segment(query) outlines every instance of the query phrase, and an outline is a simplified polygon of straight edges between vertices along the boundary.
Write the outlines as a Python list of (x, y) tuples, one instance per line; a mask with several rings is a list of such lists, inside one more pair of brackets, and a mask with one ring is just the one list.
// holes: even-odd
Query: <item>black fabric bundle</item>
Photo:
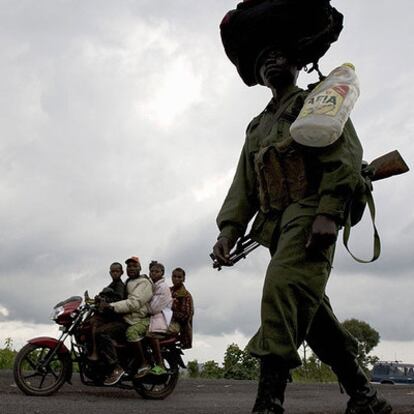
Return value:
[(266, 47), (276, 46), (282, 49), (287, 55), (301, 66), (317, 62), (326, 52), (332, 43), (337, 40), (343, 27), (343, 15), (330, 5), (330, 0), (247, 0), (238, 4), (237, 8), (228, 12), (224, 18), (220, 26), (222, 40), (227, 56), (236, 67), (243, 81), (249, 86), (256, 85), (255, 65), (258, 54)]

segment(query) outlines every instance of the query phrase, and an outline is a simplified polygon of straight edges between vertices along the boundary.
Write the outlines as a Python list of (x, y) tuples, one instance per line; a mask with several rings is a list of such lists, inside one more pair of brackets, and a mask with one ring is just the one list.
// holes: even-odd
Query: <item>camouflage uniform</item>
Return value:
[[(220, 235), (234, 242), (243, 235), (250, 220), (258, 213), (253, 224), (251, 234), (252, 238), (269, 248), (272, 256), (264, 284), (261, 311), (261, 327), (248, 344), (249, 351), (256, 356), (276, 355), (282, 358), (291, 369), (301, 364), (297, 349), (305, 339), (323, 361), (334, 367), (343, 356), (354, 360), (357, 352), (357, 342), (340, 324), (334, 315), (325, 292), (333, 258), (334, 246), (319, 252), (308, 252), (305, 247), (316, 214), (325, 214), (335, 219), (339, 226), (344, 223), (348, 203), (360, 180), (360, 170), (362, 158), (362, 148), (350, 120), (346, 124), (342, 136), (334, 145), (320, 149), (304, 148), (292, 142), (288, 129), (302, 107), (307, 92), (293, 85), (284, 96), (278, 107), (272, 100), (265, 110), (249, 124), (246, 139), (233, 182), (217, 218)], [(268, 191), (263, 191), (264, 182), (268, 187)]]

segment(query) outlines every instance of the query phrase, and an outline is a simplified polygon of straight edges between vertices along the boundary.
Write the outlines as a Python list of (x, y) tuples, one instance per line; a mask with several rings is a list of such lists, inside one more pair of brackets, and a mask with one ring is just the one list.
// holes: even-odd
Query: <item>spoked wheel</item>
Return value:
[(70, 368), (71, 360), (69, 355), (56, 353), (45, 366), (45, 363), (49, 358), (53, 350), (50, 346), (44, 345), (26, 344), (17, 355), (14, 364), (14, 378), (17, 385), (25, 394), (36, 396), (47, 396), (57, 391), (64, 383)]
[(165, 358), (164, 363), (167, 370), (167, 374), (159, 375), (148, 374), (141, 379), (134, 381), (134, 387), (138, 394), (140, 394), (143, 398), (147, 399), (158, 400), (164, 399), (171, 394), (174, 390), (178, 381), (179, 375), (179, 370), (177, 364), (170, 364)]

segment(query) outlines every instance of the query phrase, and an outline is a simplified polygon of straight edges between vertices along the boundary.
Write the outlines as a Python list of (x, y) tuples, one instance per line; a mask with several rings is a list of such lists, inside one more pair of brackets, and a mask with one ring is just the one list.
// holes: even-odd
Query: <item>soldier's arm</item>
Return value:
[(219, 238), (224, 238), (228, 239), (230, 244), (234, 245), (238, 238), (244, 235), (247, 225), (258, 209), (258, 204), (256, 194), (256, 186), (253, 160), (249, 159), (247, 140), (243, 147), (233, 181), (223, 204), (217, 218), (217, 224), (220, 231)]
[(343, 224), (346, 218), (345, 215), (347, 206), (360, 180), (360, 174), (362, 159), (362, 147), (350, 119), (345, 126), (343, 134), (337, 142), (327, 148), (321, 149), (318, 155), (318, 159), (321, 166), (321, 179), (319, 188), (320, 200), (319, 206), (317, 210), (317, 215), (324, 215), (334, 220), (338, 224)]
[(254, 167), (252, 161), (249, 156), (247, 139), (242, 151), (233, 181), (217, 218), (217, 222), (220, 232), (218, 239), (213, 248), (213, 252), (218, 262), (229, 267), (233, 264), (229, 259), (231, 250), (239, 237), (243, 236), (249, 222), (256, 212), (258, 207), (255, 189), (256, 189)]
[(335, 144), (317, 151), (318, 163), (318, 169), (321, 173), (321, 177), (319, 189), (320, 201), (316, 216), (312, 226), (311, 233), (306, 246), (310, 250), (318, 250), (326, 248), (333, 244), (336, 241), (338, 225), (344, 224), (347, 207), (354, 191), (360, 180), (360, 173), (362, 158), (362, 148), (354, 129), (349, 119), (345, 126), (343, 134)]

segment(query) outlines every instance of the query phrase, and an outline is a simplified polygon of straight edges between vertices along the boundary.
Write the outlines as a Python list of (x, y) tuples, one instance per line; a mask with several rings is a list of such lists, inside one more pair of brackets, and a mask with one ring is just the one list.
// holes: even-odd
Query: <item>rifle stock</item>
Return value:
[(367, 170), (367, 174), (371, 180), (371, 181), (375, 181), (391, 177), (392, 176), (402, 174), (408, 172), (409, 168), (400, 154), (398, 150), (394, 150), (375, 159), (368, 165)]

